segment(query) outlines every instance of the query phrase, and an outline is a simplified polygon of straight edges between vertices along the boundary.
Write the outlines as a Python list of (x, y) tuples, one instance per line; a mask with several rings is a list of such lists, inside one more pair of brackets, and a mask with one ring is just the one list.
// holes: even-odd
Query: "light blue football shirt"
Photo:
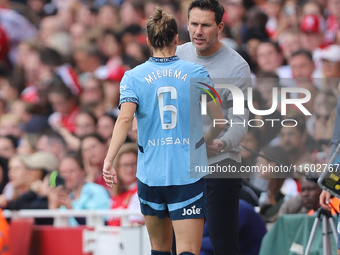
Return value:
[(133, 102), (137, 104), (136, 113), (138, 128), (138, 139), (139, 149), (137, 169), (137, 178), (149, 186), (159, 186), (182, 185), (196, 182), (202, 175), (195, 175), (195, 179), (189, 174), (195, 172), (196, 166), (208, 166), (206, 148), (203, 138), (203, 128), (200, 104), (201, 93), (206, 93), (197, 87), (203, 87), (198, 81), (213, 86), (208, 73), (202, 66), (179, 59), (176, 55), (168, 58), (158, 58), (152, 57), (144, 63), (125, 73), (120, 86), (120, 105), (126, 102)]

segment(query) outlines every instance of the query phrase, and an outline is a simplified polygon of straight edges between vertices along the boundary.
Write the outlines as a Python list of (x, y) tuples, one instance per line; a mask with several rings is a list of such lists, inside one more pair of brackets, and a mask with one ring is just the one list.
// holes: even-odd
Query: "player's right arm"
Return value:
[(127, 136), (127, 134), (132, 125), (133, 117), (137, 107), (138, 103), (138, 97), (135, 92), (133, 88), (133, 82), (128, 71), (124, 75), (123, 79), (121, 80), (120, 91), (120, 102), (119, 104), (120, 108), (120, 112), (115, 125), (112, 135), (109, 148), (106, 156), (104, 160), (103, 171), (103, 176), (107, 186), (112, 187), (112, 184), (117, 184), (117, 177), (116, 172), (112, 165), (113, 161), (117, 154), (120, 148), (124, 142)]
[(124, 142), (127, 136), (127, 134), (131, 127), (132, 126), (133, 116), (137, 106), (135, 103), (130, 102), (126, 102), (121, 105), (121, 110), (116, 122), (115, 125), (107, 154), (104, 160), (103, 171), (103, 176), (106, 183), (109, 187), (112, 187), (112, 184), (117, 184), (117, 177), (115, 169), (112, 166), (113, 161), (118, 152), (118, 151)]
[(325, 190), (324, 189), (320, 195), (319, 200), (320, 205), (323, 209), (330, 210), (333, 208), (328, 204), (330, 204), (331, 196), (331, 194), (327, 191)]

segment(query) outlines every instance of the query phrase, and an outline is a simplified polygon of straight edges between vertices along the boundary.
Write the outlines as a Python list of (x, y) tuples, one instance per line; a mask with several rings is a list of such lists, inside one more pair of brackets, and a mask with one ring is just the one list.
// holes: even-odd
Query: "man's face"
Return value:
[(279, 136), (281, 140), (280, 144), (283, 149), (288, 153), (290, 154), (298, 152), (300, 148), (301, 144), (304, 144), (301, 133), (300, 132), (296, 127), (282, 127), (280, 131)]
[(310, 60), (304, 55), (300, 54), (293, 57), (292, 56), (289, 63), (292, 69), (293, 76), (298, 79), (305, 78), (311, 78), (313, 72), (315, 68), (314, 62)]
[(277, 51), (274, 46), (269, 43), (262, 43), (258, 45), (257, 50), (256, 59), (260, 69), (263, 71), (275, 71), (281, 64), (282, 60), (282, 56)]
[(340, 75), (340, 62), (334, 62), (327, 60), (322, 60), (322, 65), (323, 73), (326, 79), (327, 78), (338, 78)]
[(312, 52), (316, 49), (322, 44), (323, 40), (323, 33), (302, 33), (301, 39), (303, 48)]
[(209, 55), (215, 52), (219, 48), (215, 48), (218, 44), (217, 40), (218, 34), (222, 31), (223, 25), (222, 21), (219, 25), (216, 24), (215, 17), (215, 12), (208, 10), (202, 10), (198, 8), (193, 8), (190, 12), (188, 23), (188, 27), (190, 38), (198, 53), (202, 53), (199, 55)]
[(319, 186), (315, 183), (311, 181), (304, 179), (303, 179), (301, 183), (301, 190), (302, 202), (303, 206), (310, 210), (314, 209), (315, 210), (320, 206), (319, 203), (319, 197), (321, 193), (321, 190)]

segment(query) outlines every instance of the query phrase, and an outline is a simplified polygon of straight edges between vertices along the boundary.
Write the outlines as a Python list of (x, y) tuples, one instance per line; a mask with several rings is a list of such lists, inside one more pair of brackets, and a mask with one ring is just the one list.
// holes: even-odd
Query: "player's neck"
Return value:
[(166, 58), (171, 57), (175, 55), (176, 49), (168, 48), (166, 49), (153, 49), (153, 53), (152, 56), (158, 58)]

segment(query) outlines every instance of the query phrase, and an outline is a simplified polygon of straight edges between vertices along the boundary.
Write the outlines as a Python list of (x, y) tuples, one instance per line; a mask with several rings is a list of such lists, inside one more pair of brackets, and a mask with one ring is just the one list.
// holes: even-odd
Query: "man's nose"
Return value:
[(201, 35), (203, 32), (202, 26), (200, 25), (198, 25), (196, 30), (195, 33)]

